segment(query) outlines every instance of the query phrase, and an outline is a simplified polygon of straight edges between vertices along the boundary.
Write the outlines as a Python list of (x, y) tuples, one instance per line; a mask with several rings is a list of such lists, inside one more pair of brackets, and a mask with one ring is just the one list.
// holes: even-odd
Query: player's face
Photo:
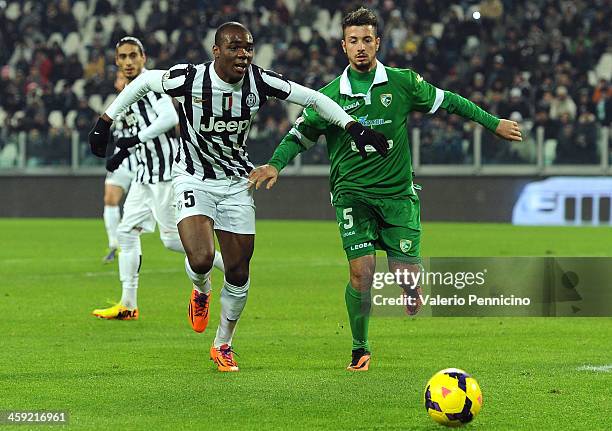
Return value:
[(342, 41), (342, 46), (344, 51), (347, 55), (350, 64), (352, 68), (362, 72), (368, 71), (372, 69), (376, 66), (376, 52), (378, 51), (380, 43), (380, 38), (376, 36), (376, 32), (374, 27), (370, 25), (354, 26), (347, 27), (344, 31), (344, 37)]
[(129, 43), (125, 43), (116, 49), (116, 65), (118, 66), (119, 70), (128, 81), (135, 79), (141, 72), (144, 66), (146, 59), (145, 55), (141, 54), (138, 46)]
[(213, 46), (213, 51), (216, 66), (215, 69), (221, 79), (229, 83), (234, 83), (240, 81), (244, 76), (248, 68), (252, 61), (254, 51), (254, 47), (252, 35), (248, 32), (241, 29), (228, 29), (223, 35), (222, 44)]

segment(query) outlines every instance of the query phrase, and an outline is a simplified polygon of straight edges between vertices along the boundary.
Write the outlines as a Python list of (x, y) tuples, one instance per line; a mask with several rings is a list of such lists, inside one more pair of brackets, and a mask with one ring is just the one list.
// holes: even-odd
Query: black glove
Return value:
[(137, 145), (141, 142), (137, 136), (133, 136), (135, 137), (123, 138), (119, 138), (116, 142), (116, 147), (120, 148), (121, 149), (128, 149)]
[(107, 160), (106, 165), (106, 169), (110, 172), (114, 172), (121, 164), (125, 158), (129, 157), (130, 154), (128, 150), (122, 147), (120, 150)]
[(371, 145), (381, 156), (386, 157), (388, 152), (388, 145), (386, 137), (382, 134), (364, 126), (358, 122), (353, 122), (346, 131), (351, 135), (361, 156), (365, 159), (367, 156), (366, 146)]
[(98, 157), (104, 158), (106, 155), (106, 149), (109, 139), (109, 132), (111, 124), (100, 117), (97, 121), (93, 129), (89, 132), (88, 136), (88, 140), (90, 145), (91, 152)]

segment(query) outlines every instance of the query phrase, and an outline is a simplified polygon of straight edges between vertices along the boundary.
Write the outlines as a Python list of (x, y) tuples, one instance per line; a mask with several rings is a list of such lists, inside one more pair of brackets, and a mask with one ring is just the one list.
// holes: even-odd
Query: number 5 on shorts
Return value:
[(195, 206), (195, 197), (193, 193), (193, 190), (189, 190), (184, 192), (184, 205), (186, 208), (190, 208), (194, 206)]
[(349, 213), (351, 213), (353, 208), (352, 207), (348, 208), (343, 209), (343, 218), (347, 222), (343, 224), (343, 228), (345, 229), (349, 229), (353, 227), (354, 222), (353, 221), (353, 216)]

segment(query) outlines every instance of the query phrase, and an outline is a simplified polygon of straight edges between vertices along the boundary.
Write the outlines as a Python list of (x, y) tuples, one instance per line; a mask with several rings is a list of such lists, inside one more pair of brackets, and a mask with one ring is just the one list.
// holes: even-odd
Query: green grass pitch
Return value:
[[(163, 248), (156, 234), (143, 236), (143, 262), (139, 294), (140, 320), (132, 322), (102, 321), (90, 316), (91, 310), (121, 296), (116, 265), (101, 265), (105, 236), (102, 220), (36, 220), (0, 219), (0, 410), (68, 410), (71, 429), (142, 429), (151, 430), (222, 429), (441, 430), (426, 414), (422, 401), (424, 385), (433, 373), (445, 367), (461, 367), (476, 376), (484, 392), (484, 408), (468, 429), (501, 430), (612, 430), (612, 372), (580, 371), (582, 365), (612, 365), (612, 318), (372, 318), (370, 332), (374, 358), (369, 373), (350, 373), (344, 370), (350, 356), (350, 336), (343, 299), (347, 268), (334, 222), (287, 222), (259, 221), (250, 297), (234, 341), (241, 372), (230, 374), (217, 373), (207, 356), (219, 312), (218, 296), (213, 297), (211, 321), (208, 332), (199, 335), (190, 330), (186, 315), (190, 285), (184, 273), (182, 257)], [(489, 224), (424, 224), (423, 256), (563, 255), (568, 256), (611, 256), (612, 232), (609, 228), (526, 228)], [(223, 276), (215, 271), (212, 287), (218, 292)]]

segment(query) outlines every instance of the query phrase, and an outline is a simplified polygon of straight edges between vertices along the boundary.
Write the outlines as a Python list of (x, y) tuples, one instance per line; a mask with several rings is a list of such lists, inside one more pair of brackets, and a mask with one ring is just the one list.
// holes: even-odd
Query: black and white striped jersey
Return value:
[(142, 184), (152, 184), (162, 181), (170, 181), (172, 168), (178, 144), (173, 126), (165, 132), (154, 131), (149, 127), (159, 116), (166, 115), (169, 109), (174, 110), (171, 98), (164, 94), (160, 94), (150, 91), (140, 100), (132, 104), (117, 116), (115, 120), (114, 139), (137, 136), (144, 142), (130, 150), (131, 154), (124, 162), (131, 170), (135, 171), (135, 181)]
[(253, 168), (247, 153), (246, 142), (253, 118), (269, 97), (286, 99), (291, 92), (291, 83), (279, 75), (251, 64), (244, 78), (236, 84), (227, 83), (220, 79), (214, 70), (214, 61), (198, 65), (186, 64), (175, 65), (165, 73), (162, 79), (162, 90), (179, 101), (180, 142), (176, 160), (175, 173), (183, 173), (202, 179), (219, 179), (231, 176), (246, 176)]

